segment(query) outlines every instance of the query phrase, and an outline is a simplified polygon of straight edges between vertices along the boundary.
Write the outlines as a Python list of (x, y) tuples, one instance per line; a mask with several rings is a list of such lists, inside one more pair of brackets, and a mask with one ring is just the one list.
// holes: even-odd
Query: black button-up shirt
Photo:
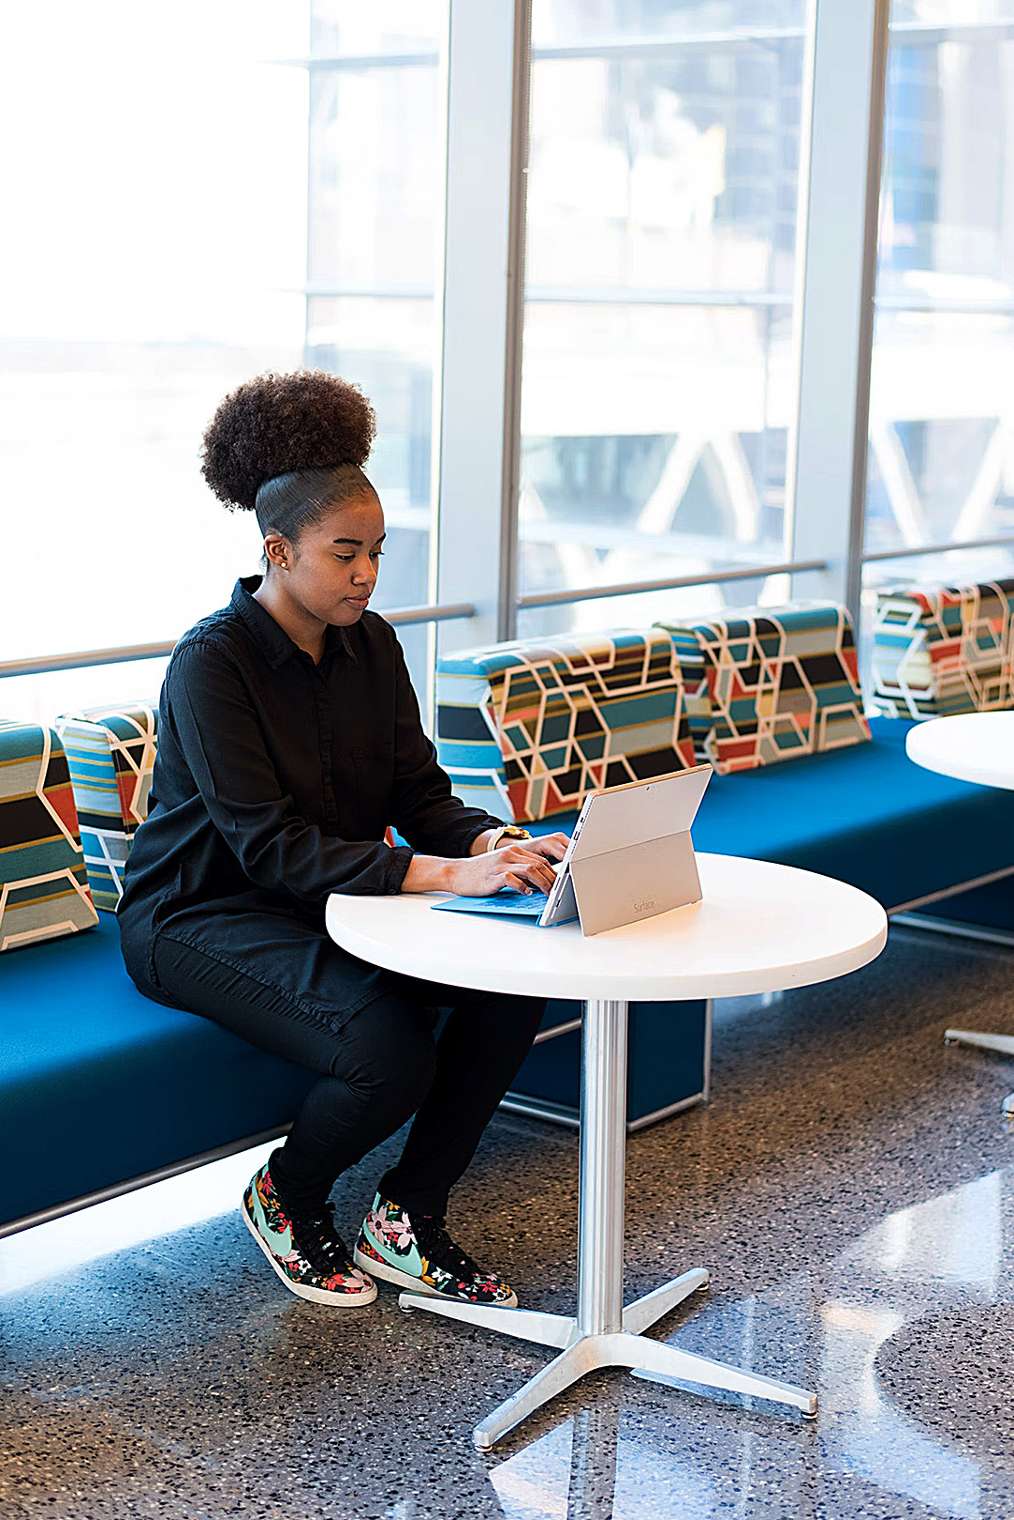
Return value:
[[(147, 818), (134, 835), (118, 915), (145, 936), (171, 920), (174, 909), (199, 905), (279, 906), (324, 926), (325, 901), (332, 891), (367, 894), (399, 892), (414, 851), (452, 857), (465, 856), (477, 835), (503, 821), (458, 801), (424, 731), (400, 644), (391, 625), (369, 610), (349, 628), (326, 627), (324, 655), (318, 665), (252, 596), (263, 577), (255, 575), (238, 579), (229, 605), (200, 620), (177, 642), (167, 669), (159, 701), (157, 750)], [(383, 839), (389, 824), (409, 843), (392, 848)]]

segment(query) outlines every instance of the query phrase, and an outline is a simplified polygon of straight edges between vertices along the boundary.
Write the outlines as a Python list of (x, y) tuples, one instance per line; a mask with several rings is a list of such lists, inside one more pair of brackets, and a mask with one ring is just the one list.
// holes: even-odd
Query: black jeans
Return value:
[[(297, 968), (281, 963), (274, 979), (262, 959), (250, 968), (223, 950), (211, 921), (178, 933), (158, 932), (148, 958), (159, 1000), (207, 1016), (253, 1044), (320, 1073), (320, 1080), (311, 1088), (282, 1147), (271, 1158), (284, 1200), (293, 1208), (314, 1208), (325, 1201), (337, 1177), (416, 1115), (399, 1160), (376, 1183), (383, 1196), (408, 1209), (444, 1216), (449, 1192), (471, 1162), (483, 1132), (531, 1046), (546, 1004), (543, 999), (462, 990), (371, 968), (369, 995), (350, 1016), (340, 1005), (349, 974), (362, 965), (327, 938)], [(305, 986), (310, 961), (313, 1001), (292, 995), (294, 976)], [(143, 992), (146, 988), (138, 956), (128, 956), (128, 970)], [(290, 953), (306, 949), (296, 938)], [(449, 1011), (438, 1031), (441, 1009)]]

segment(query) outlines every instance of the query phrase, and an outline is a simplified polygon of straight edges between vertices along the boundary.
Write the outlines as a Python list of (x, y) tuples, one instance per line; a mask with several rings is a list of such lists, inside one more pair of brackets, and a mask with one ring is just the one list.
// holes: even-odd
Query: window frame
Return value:
[[(1014, 38), (1014, 21), (933, 25), (911, 22), (890, 26), (890, 0), (807, 0), (794, 314), (796, 407), (789, 434), (786, 488), (792, 551), (773, 565), (730, 564), (696, 575), (524, 593), (519, 590), (518, 500), (520, 467), (521, 346), (525, 302), (568, 299), (564, 289), (525, 286), (525, 217), (530, 75), (533, 59), (602, 56), (655, 56), (692, 47), (741, 46), (763, 41), (770, 29), (532, 46), (532, 0), (449, 0), (446, 32), (439, 49), (278, 60), (279, 65), (319, 71), (433, 65), (439, 70), (441, 110), (439, 158), (444, 167), (436, 290), (305, 286), (305, 297), (369, 295), (395, 300), (431, 295), (437, 304), (433, 410), (433, 480), (428, 603), (383, 612), (393, 625), (428, 624), (431, 651), (452, 649), (513, 638), (524, 609), (680, 587), (728, 583), (769, 574), (790, 573), (793, 595), (829, 596), (848, 605), (860, 631), (863, 566), (872, 562), (1014, 544), (1014, 533), (944, 544), (866, 551), (864, 545), (870, 381), (875, 311), (954, 309), (954, 304), (876, 295), (877, 253), (888, 50), (892, 35), (931, 45), (954, 37)], [(0, 662), (0, 678), (168, 655), (175, 644), (165, 641)], [(665, 304), (748, 305), (773, 299), (765, 291), (571, 291), (573, 301), (653, 301)], [(1012, 302), (959, 302), (960, 310), (1014, 309)], [(432, 702), (433, 658), (429, 659), (424, 711)], [(778, 36), (800, 36), (799, 28), (777, 28)]]

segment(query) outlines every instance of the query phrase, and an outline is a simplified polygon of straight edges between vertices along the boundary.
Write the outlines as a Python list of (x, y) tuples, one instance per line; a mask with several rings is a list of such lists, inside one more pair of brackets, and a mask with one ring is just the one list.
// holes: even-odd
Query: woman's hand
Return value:
[(553, 835), (540, 840), (513, 842), (491, 852), (447, 861), (444, 888), (458, 895), (489, 896), (506, 887), (525, 892), (550, 890), (555, 879), (555, 874), (548, 860), (561, 857), (553, 854), (552, 849), (538, 850), (533, 847), (561, 838), (566, 849), (565, 835)]
[(550, 834), (542, 835), (523, 842), (523, 847), (531, 852), (539, 854), (550, 860), (562, 860), (570, 842), (570, 837), (561, 831)]
[(556, 874), (548, 862), (562, 859), (569, 843), (568, 835), (559, 832), (516, 843), (512, 842), (493, 852), (486, 851), (460, 859), (414, 855), (400, 889), (405, 892), (450, 891), (458, 895), (491, 896), (503, 886), (527, 892), (551, 889)]

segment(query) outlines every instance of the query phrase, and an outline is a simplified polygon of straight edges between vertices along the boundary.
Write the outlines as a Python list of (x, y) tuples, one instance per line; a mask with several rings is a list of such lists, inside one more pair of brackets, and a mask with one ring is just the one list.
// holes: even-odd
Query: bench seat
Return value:
[(262, 1052), (207, 1019), (155, 1003), (137, 992), (122, 963), (115, 915), (102, 912), (96, 928), (5, 954), (0, 960), (0, 1126), (4, 1155), (4, 1185), (0, 1193), (0, 1229), (7, 1223), (179, 1163), (220, 1147), (240, 1148), (239, 1139), (279, 1130), (290, 1123), (315, 1074)]
[(913, 723), (881, 717), (871, 721), (872, 742), (778, 766), (711, 780), (693, 833), (699, 850), (752, 856), (821, 872), (865, 890), (892, 911), (934, 892), (947, 891), (1014, 864), (1014, 795), (935, 774), (912, 763), (905, 754), (905, 737)]
[[(0, 960), (0, 1131), (8, 1164), (0, 1204), (0, 1227), (205, 1154), (281, 1131), (290, 1123), (314, 1075), (260, 1051), (206, 1019), (149, 1001), (136, 991), (123, 966), (115, 917), (101, 912), (98, 928), (7, 953)], [(698, 850), (754, 856), (814, 870), (851, 882), (894, 909), (1014, 865), (1014, 795), (940, 776), (909, 763), (904, 750), (905, 720), (874, 719), (873, 742), (773, 767), (712, 779), (693, 833)], [(633, 1005), (630, 1038), (631, 1117), (654, 1117), (702, 1090), (699, 1051), (708, 1047), (704, 1005)], [(534, 1046), (513, 1085), (509, 1107), (533, 1102), (576, 1119), (579, 1081), (579, 1037), (576, 1030)], [(966, 894), (980, 921), (1014, 928), (1014, 879)], [(554, 1001), (547, 1008), (544, 1030), (578, 1015), (577, 1005)], [(933, 906), (942, 917), (964, 917), (963, 899), (953, 897)], [(574, 817), (558, 816), (530, 826), (534, 833), (569, 828)]]

